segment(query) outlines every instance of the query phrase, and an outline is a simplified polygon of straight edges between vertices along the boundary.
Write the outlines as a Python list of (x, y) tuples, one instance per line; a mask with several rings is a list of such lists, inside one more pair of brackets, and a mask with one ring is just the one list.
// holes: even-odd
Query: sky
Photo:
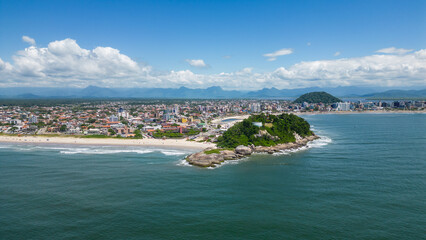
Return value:
[(426, 86), (426, 1), (359, 0), (317, 1), (248, 1), (183, 1), (89, 1), (69, 0), (41, 1), (0, 0), (0, 87), (85, 87), (90, 85), (106, 87), (176, 87), (203, 88), (213, 86), (220, 86), (225, 89), (253, 90), (273, 87), (284, 89), (308, 87), (371, 86), (400, 88), (409, 87), (413, 88)]

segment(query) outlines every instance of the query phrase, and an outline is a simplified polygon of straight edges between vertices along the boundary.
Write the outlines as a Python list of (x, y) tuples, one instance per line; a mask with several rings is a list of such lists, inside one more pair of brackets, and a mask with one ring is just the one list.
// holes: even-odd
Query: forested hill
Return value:
[[(236, 124), (230, 128), (220, 137), (219, 136), (217, 144), (219, 147), (230, 148), (234, 148), (240, 145), (248, 146), (252, 144), (256, 146), (274, 146), (282, 143), (295, 142), (294, 132), (295, 132), (302, 137), (310, 136), (314, 133), (311, 132), (309, 123), (302, 118), (292, 114), (270, 115), (261, 114), (259, 115), (254, 115)], [(262, 123), (261, 127), (254, 125), (255, 122)]]
[(324, 92), (311, 92), (302, 95), (293, 102), (297, 103), (301, 103), (305, 102), (310, 103), (330, 103), (341, 102), (341, 100), (340, 99), (335, 97), (328, 93)]

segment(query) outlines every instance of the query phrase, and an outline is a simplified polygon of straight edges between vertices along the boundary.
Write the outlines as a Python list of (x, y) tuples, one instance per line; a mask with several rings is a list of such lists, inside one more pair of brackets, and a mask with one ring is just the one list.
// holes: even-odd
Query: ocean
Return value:
[(426, 239), (426, 114), (337, 114), (333, 115), (307, 115), (303, 117), (311, 123), (313, 130), (323, 138), (298, 151), (289, 151), (274, 155), (260, 154), (235, 162), (229, 162), (215, 169), (205, 169), (189, 166), (182, 161), (191, 150), (147, 148), (57, 145), (0, 144), (0, 239)]

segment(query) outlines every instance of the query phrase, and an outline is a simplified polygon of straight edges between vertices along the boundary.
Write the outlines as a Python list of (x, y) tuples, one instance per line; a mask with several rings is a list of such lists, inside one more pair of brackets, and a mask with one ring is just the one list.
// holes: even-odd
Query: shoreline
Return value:
[(347, 115), (354, 114), (425, 114), (426, 112), (426, 110), (420, 110), (410, 111), (406, 110), (386, 111), (376, 111), (371, 110), (367, 111), (338, 111), (322, 112), (316, 111), (318, 112), (288, 112), (297, 115), (318, 115), (337, 114), (349, 114)]
[[(297, 116), (302, 115), (324, 115), (345, 114), (349, 115), (354, 114), (426, 114), (426, 109), (424, 110), (414, 110), (416, 111), (403, 110), (387, 111), (381, 110), (373, 111), (375, 110), (361, 111), (336, 111), (322, 112), (318, 111), (314, 112), (283, 112), (271, 113), (274, 114), (280, 114), (285, 113), (297, 115)], [(224, 122), (221, 122), (228, 119), (236, 119), (235, 121), (231, 121), (227, 123), (238, 121), (242, 121), (252, 115), (250, 114), (242, 114), (240, 115), (236, 115), (232, 116), (232, 115), (229, 116), (216, 118), (212, 120), (212, 124), (213, 123), (219, 124)]]
[(82, 145), (115, 146), (128, 146), (151, 147), (177, 148), (184, 149), (202, 150), (211, 147), (215, 147), (215, 144), (211, 143), (203, 142), (204, 143), (189, 141), (184, 140), (186, 139), (164, 139), (166, 140), (158, 139), (123, 139), (101, 138), (86, 138), (64, 137), (59, 137), (55, 136), (51, 137), (41, 136), (6, 136), (2, 135), (0, 138), (0, 143), (14, 143), (37, 144), (61, 144)]
[[(208, 148), (215, 148), (217, 144), (206, 142), (187, 141), (186, 139), (130, 139), (122, 138), (124, 139), (106, 138), (81, 138), (70, 136), (51, 136), (24, 135), (20, 136), (0, 135), (0, 143), (15, 143), (38, 144), (60, 144), (83, 145), (114, 146), (128, 146), (151, 147), (178, 148), (183, 149), (204, 150)], [(317, 115), (340, 114), (419, 114), (425, 114), (426, 110), (418, 111), (413, 111), (399, 110), (397, 111), (361, 111), (363, 112), (353, 111), (327, 112), (291, 112), (291, 114), (300, 115)], [(243, 115), (229, 116), (214, 119), (212, 122), (220, 123), (222, 121), (228, 119), (238, 119), (235, 121), (240, 121), (249, 117), (248, 113)], [(235, 122), (234, 120), (229, 123)]]

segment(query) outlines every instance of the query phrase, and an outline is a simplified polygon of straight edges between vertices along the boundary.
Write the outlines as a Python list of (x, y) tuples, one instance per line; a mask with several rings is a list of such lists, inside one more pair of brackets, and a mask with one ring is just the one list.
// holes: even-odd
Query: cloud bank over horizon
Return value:
[[(234, 72), (226, 72), (211, 74), (197, 74), (188, 69), (165, 71), (154, 69), (148, 65), (137, 62), (115, 48), (99, 46), (93, 49), (85, 49), (80, 47), (75, 40), (69, 38), (62, 40), (50, 42), (47, 47), (39, 47), (35, 45), (36, 41), (28, 36), (23, 36), (22, 40), (32, 45), (12, 55), (12, 62), (6, 62), (0, 58), (0, 87), (22, 86), (31, 87), (85, 87), (89, 85), (108, 87), (178, 87), (203, 88), (213, 86), (220, 86), (226, 89), (254, 90), (266, 87), (286, 88), (356, 86), (405, 87), (426, 85), (426, 49), (415, 50), (409, 49), (400, 49), (393, 47), (379, 49), (373, 55), (351, 58), (342, 58), (330, 60), (303, 61), (287, 67), (282, 66), (272, 71), (259, 73), (248, 67)], [(269, 61), (274, 61), (277, 57), (294, 53), (293, 49), (282, 49), (275, 52), (262, 55)], [(191, 67), (202, 68), (208, 66), (202, 59), (185, 59)]]

